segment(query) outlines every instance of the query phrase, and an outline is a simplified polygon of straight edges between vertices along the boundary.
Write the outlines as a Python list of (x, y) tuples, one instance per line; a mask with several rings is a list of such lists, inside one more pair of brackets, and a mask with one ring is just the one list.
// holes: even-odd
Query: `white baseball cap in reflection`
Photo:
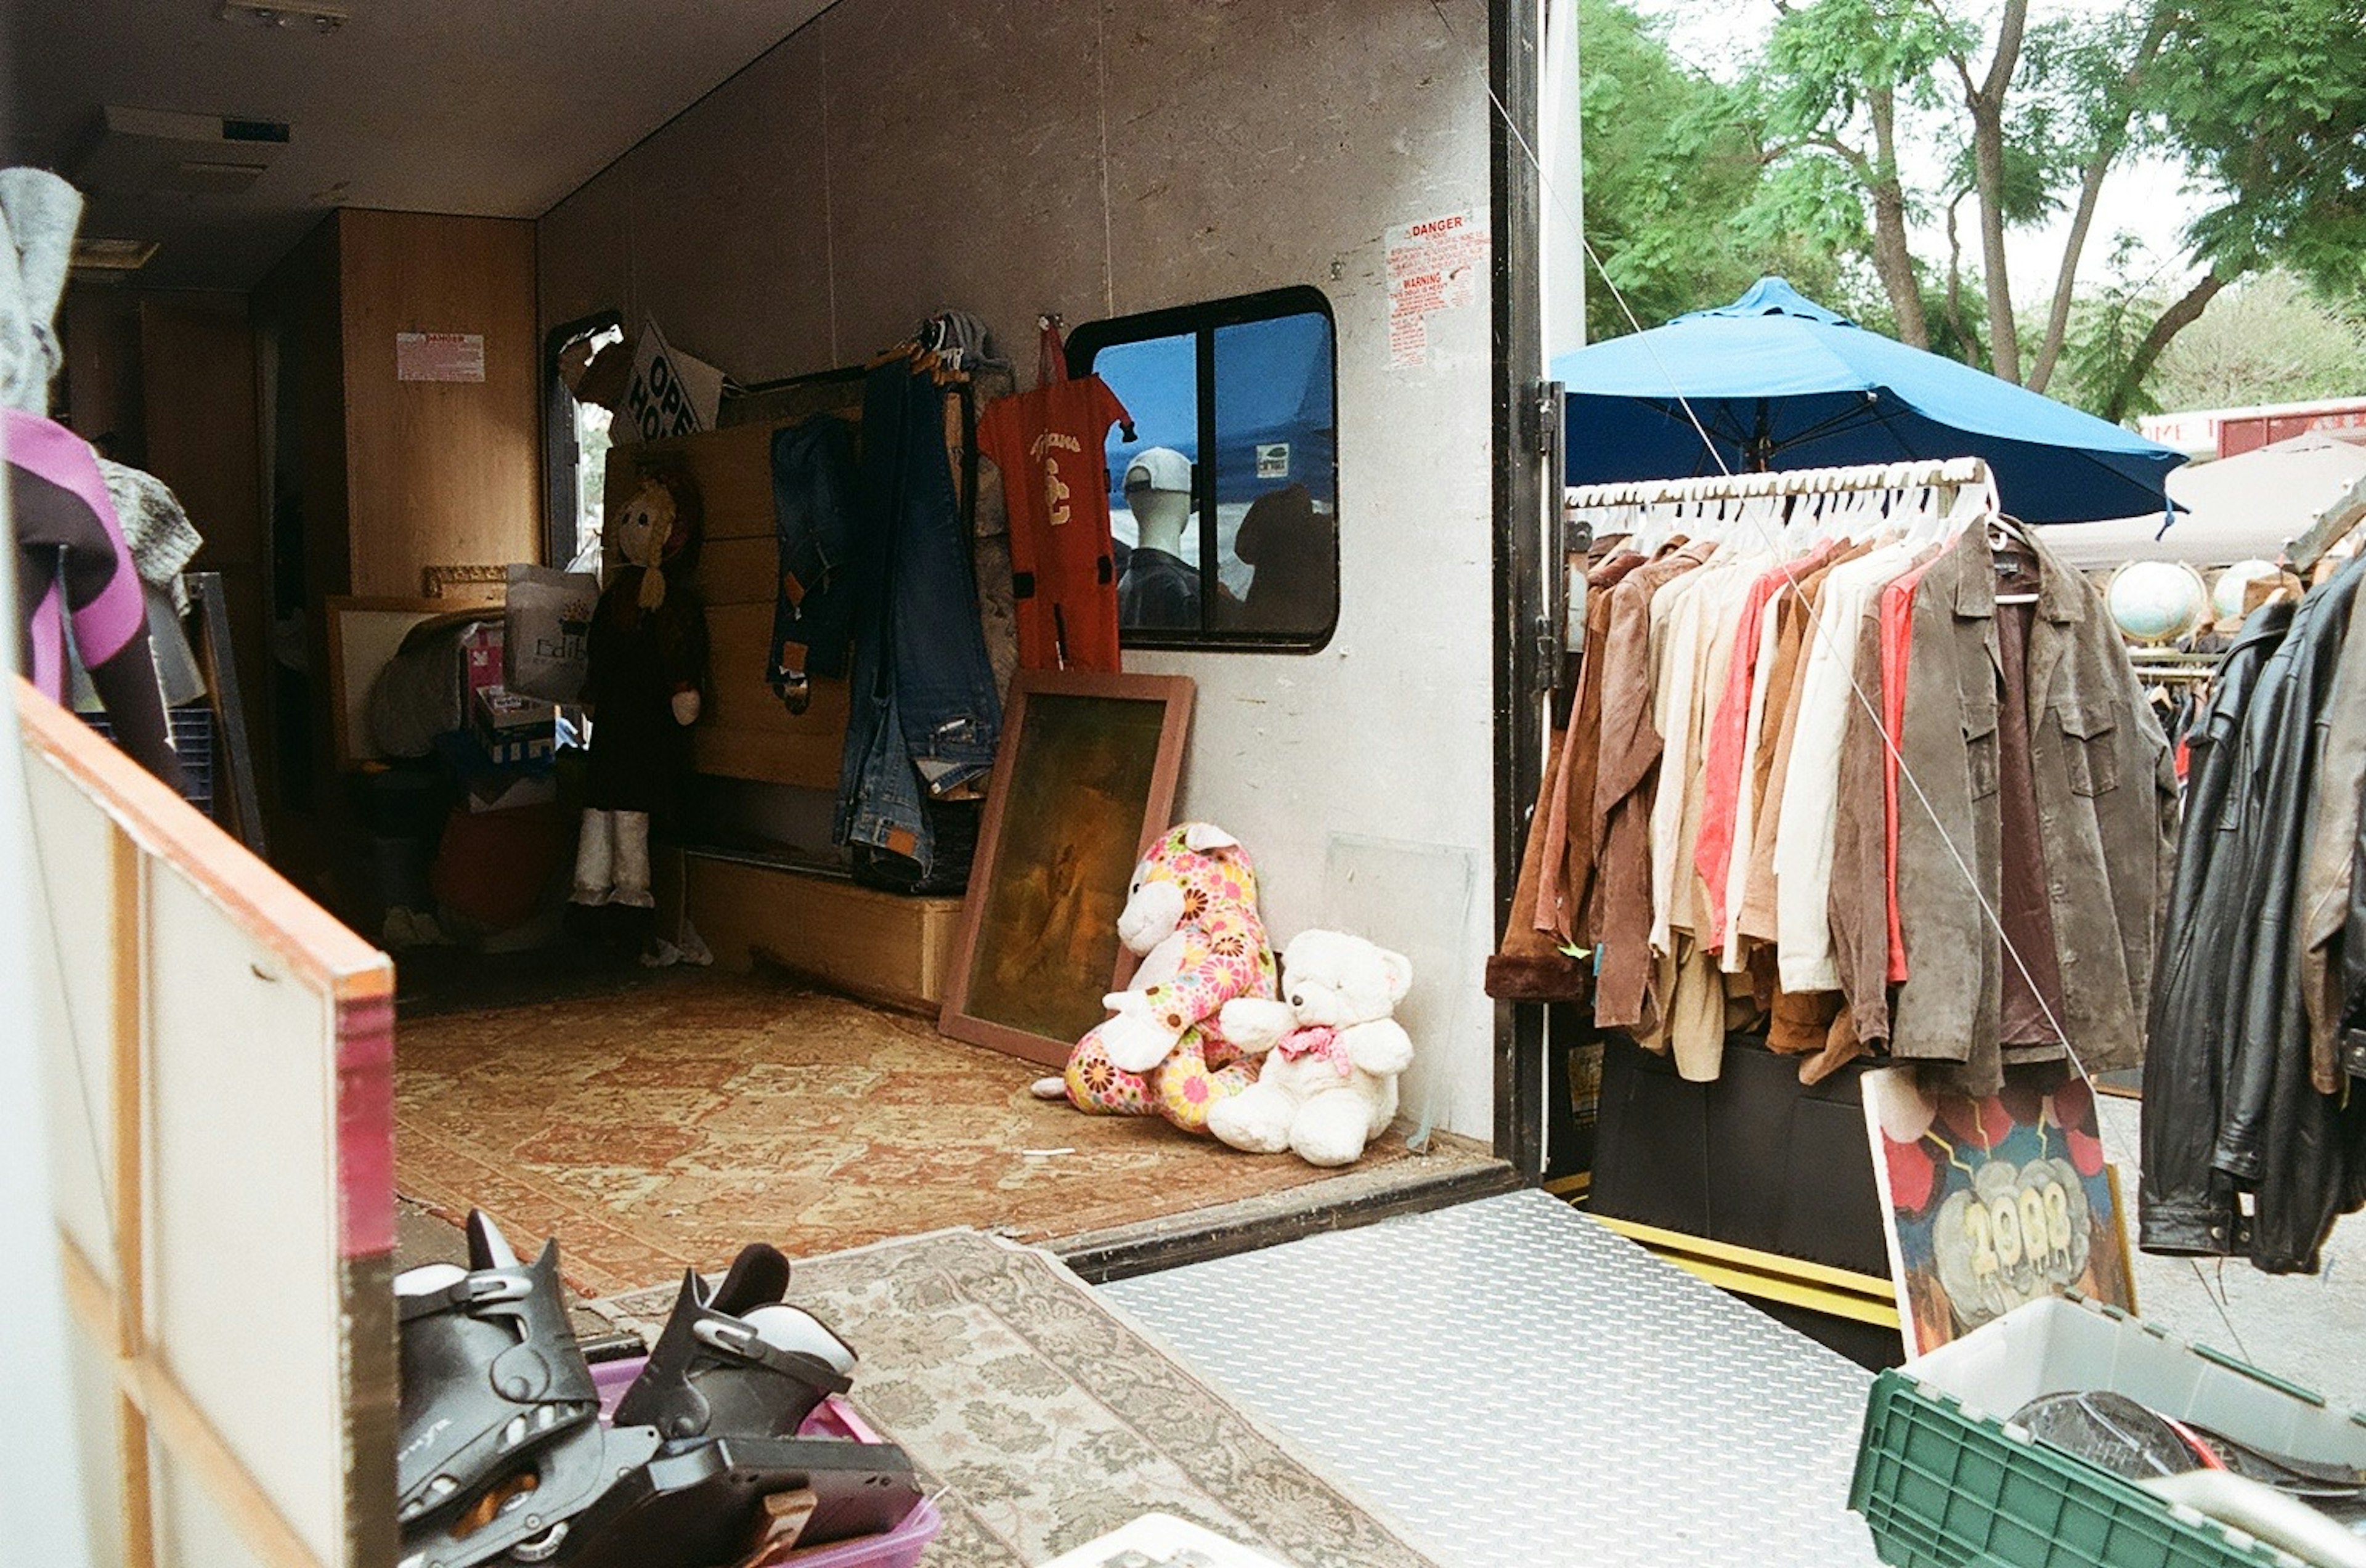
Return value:
[(1133, 457), (1125, 472), (1122, 488), (1128, 491), (1139, 490), (1187, 493), (1191, 490), (1191, 462), (1184, 455), (1171, 448), (1160, 446), (1146, 449)]

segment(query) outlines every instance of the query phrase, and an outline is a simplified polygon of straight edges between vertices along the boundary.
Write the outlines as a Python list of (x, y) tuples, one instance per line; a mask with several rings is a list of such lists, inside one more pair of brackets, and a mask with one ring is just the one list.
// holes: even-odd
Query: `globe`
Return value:
[(2256, 558), (2235, 563), (2220, 574), (2210, 596), (2218, 618), (2238, 617), (2243, 614), (2245, 589), (2251, 581), (2278, 575), (2279, 570), (2272, 562)]
[(2114, 623), (2129, 640), (2145, 644), (2168, 643), (2191, 634), (2210, 615), (2211, 601), (2202, 579), (2189, 566), (2163, 561), (2137, 561), (2124, 566), (2112, 577), (2105, 599)]

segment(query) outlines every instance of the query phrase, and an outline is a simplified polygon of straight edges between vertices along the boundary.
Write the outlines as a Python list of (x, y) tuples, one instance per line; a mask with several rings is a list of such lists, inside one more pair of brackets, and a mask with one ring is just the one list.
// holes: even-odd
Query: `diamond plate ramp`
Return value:
[(1670, 1568), (1789, 1564), (1840, 1568), (1876, 1562), (1866, 1528), (1844, 1507), (1869, 1374), (1543, 1193), (1530, 1190), (1105, 1285), (1102, 1293), (1166, 1339), (1225, 1393), (1401, 1523), (1410, 1540), (1448, 1568)]

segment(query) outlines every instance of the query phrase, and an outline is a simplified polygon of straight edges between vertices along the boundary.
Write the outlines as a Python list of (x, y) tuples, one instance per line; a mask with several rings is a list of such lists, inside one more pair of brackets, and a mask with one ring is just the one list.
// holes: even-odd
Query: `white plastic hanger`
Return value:
[(1839, 513), (1839, 495), (1818, 485), (1805, 500), (1809, 508), (1811, 522), (1810, 541), (1819, 546), (1833, 537)]
[(1741, 501), (1741, 525), (1739, 536), (1744, 547), (1755, 552), (1779, 551), (1781, 540), (1781, 510), (1779, 498), (1770, 492), (1751, 494)]
[(1884, 490), (1851, 490), (1841, 503), (1841, 535), (1859, 545), (1877, 534), (1890, 518), (1883, 502), (1888, 502), (1888, 493)]
[[(1992, 514), (1988, 520), (1988, 539), (1991, 551), (2001, 551), (2013, 543), (2018, 543), (2034, 554), (2034, 545), (2022, 526), (2015, 520), (2000, 512)], [(2000, 604), (2035, 604), (2040, 597), (2036, 592), (1998, 594), (1995, 601)]]
[(1993, 476), (1979, 458), (1965, 458), (1583, 487), (1571, 491), (1572, 508), (1599, 517), (1594, 534), (1623, 533), (1638, 553), (1655, 554), (1677, 533), (1714, 542), (1805, 553), (1827, 539), (1890, 536), (1920, 543), (1947, 536), (1999, 511)]
[(1898, 519), (1902, 525), (1900, 539), (1911, 548), (1917, 551), (1944, 536), (1946, 526), (1946, 512), (1941, 505), (1938, 491), (1929, 486), (1918, 486), (1905, 493), (1898, 512)]
[(1667, 513), (1661, 508), (1639, 502), (1634, 507), (1635, 518), (1631, 540), (1633, 548), (1647, 557), (1656, 555), (1671, 533), (1671, 520)]

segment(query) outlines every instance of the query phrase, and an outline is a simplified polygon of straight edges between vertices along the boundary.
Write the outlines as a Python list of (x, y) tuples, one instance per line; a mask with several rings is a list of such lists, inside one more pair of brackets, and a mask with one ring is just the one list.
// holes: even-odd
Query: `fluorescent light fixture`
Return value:
[(156, 253), (160, 245), (157, 241), (118, 238), (80, 237), (73, 243), (71, 261), (72, 269), (78, 272), (115, 275), (126, 275), (140, 270)]
[(274, 28), (308, 25), (319, 32), (333, 31), (350, 20), (350, 10), (337, 0), (223, 0), (217, 12), (219, 19)]
[(292, 130), (286, 122), (110, 107), (102, 110), (96, 131), (72, 166), (73, 179), (91, 196), (143, 197), (163, 190), (217, 197), (237, 195), (257, 182), (291, 141)]

